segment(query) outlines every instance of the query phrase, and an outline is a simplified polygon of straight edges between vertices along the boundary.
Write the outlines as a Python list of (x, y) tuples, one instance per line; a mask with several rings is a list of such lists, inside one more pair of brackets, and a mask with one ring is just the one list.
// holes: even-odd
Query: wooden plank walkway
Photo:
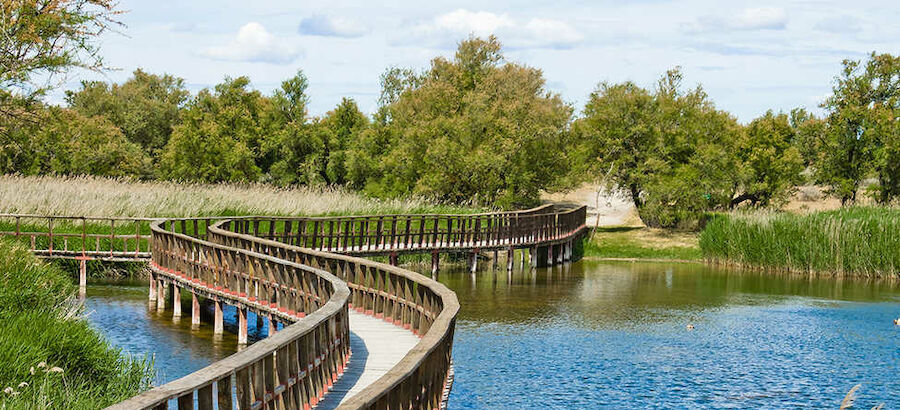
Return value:
[(335, 383), (325, 396), (322, 401), (317, 404), (316, 409), (334, 409), (341, 403), (377, 380), (395, 365), (421, 340), (411, 332), (382, 320), (355, 311), (351, 309), (349, 313), (351, 357), (343, 374)]

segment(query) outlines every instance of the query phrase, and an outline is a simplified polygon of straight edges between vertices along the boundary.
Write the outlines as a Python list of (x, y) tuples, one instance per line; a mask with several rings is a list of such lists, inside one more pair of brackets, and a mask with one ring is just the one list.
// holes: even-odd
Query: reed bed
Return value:
[(369, 198), (343, 188), (321, 187), (280, 188), (264, 184), (200, 184), (153, 181), (134, 181), (86, 176), (74, 177), (0, 175), (0, 213), (76, 216), (137, 217), (179, 217), (253, 215), (309, 216), (316, 215), (352, 215), (400, 213), (468, 213), (476, 210), (470, 207), (445, 206), (418, 199), (402, 199), (382, 200)]
[(892, 208), (855, 207), (838, 210), (803, 214), (768, 212), (724, 214), (714, 216), (707, 224), (700, 237), (700, 247), (706, 259), (715, 262), (737, 264), (746, 267), (810, 273), (870, 277), (883, 277), (900, 278), (900, 210)]
[(57, 267), (37, 260), (25, 247), (0, 239), (0, 348), (0, 408), (92, 408), (101, 408), (124, 399), (148, 388), (153, 375), (151, 363), (125, 355), (111, 346), (82, 317), (82, 305), (74, 299), (74, 288), (66, 274)]

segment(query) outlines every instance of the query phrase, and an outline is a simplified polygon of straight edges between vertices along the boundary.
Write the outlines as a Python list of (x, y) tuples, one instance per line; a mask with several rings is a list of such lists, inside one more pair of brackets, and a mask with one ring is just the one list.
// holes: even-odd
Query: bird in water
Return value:
[[(694, 330), (694, 326), (693, 324), (689, 324), (686, 326), (687, 330)], [(896, 320), (895, 323), (897, 322)], [(900, 320), (899, 318), (898, 320)]]
[(893, 321), (895, 325), (900, 325), (900, 318), (896, 319)]

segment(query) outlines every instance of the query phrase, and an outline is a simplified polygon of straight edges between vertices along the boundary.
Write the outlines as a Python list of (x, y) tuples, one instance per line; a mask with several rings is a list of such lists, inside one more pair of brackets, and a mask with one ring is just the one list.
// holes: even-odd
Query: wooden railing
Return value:
[(555, 213), (552, 204), (528, 211), (461, 215), (395, 215), (297, 218), (283, 217), (246, 217), (236, 221), (234, 231), (315, 250), (355, 255), (372, 255), (390, 253), (406, 253), (436, 250), (446, 251), (470, 249), (486, 250), (528, 246), (538, 244), (545, 245), (568, 239), (585, 228), (586, 206)]
[(316, 251), (235, 232), (239, 226), (243, 226), (243, 220), (222, 221), (210, 228), (210, 239), (228, 246), (268, 254), (304, 265), (320, 268), (331, 272), (347, 283), (351, 291), (351, 307), (361, 312), (380, 318), (407, 329), (421, 337), (420, 342), (395, 366), (385, 375), (342, 404), (340, 408), (353, 409), (362, 408), (435, 409), (439, 408), (450, 371), (453, 336), (459, 305), (456, 294), (438, 282), (419, 274), (393, 266), (360, 258)]
[(48, 258), (87, 259), (112, 260), (112, 261), (150, 259), (150, 218), (49, 216), (16, 214), (0, 214), (0, 236), (10, 236), (20, 239), (38, 256)]
[(151, 266), (157, 276), (217, 300), (224, 300), (243, 309), (252, 309), (267, 313), (293, 324), (240, 352), (180, 379), (153, 389), (113, 406), (114, 409), (167, 409), (170, 401), (177, 401), (178, 409), (194, 409), (195, 402), (200, 409), (261, 408), (301, 408), (315, 405), (342, 371), (350, 355), (348, 309), (350, 291), (345, 283), (327, 272), (284, 259), (208, 241), (172, 231), (178, 227), (197, 226), (189, 223), (159, 221), (152, 224), (152, 255)]

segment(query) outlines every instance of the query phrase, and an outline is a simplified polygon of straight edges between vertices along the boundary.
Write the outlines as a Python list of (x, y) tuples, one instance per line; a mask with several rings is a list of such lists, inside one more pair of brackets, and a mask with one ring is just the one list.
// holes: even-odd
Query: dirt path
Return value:
[(587, 205), (587, 225), (596, 226), (599, 219), (599, 226), (643, 226), (637, 215), (634, 205), (630, 198), (620, 193), (611, 193), (604, 189), (598, 184), (586, 184), (574, 190), (566, 193), (544, 194), (541, 200), (546, 203), (553, 203), (583, 205)]

